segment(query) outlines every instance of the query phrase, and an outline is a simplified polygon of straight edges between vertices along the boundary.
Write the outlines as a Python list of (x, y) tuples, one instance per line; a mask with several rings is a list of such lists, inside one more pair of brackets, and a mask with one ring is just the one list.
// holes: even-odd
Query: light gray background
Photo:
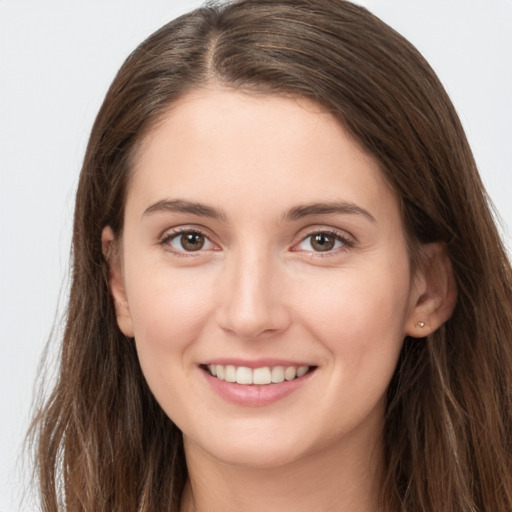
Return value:
[[(37, 509), (28, 502), (21, 508), (18, 499), (26, 493), (28, 469), (17, 463), (20, 447), (27, 425), (38, 361), (55, 319), (60, 289), (65, 297), (74, 192), (87, 138), (95, 115), (114, 74), (128, 53), (149, 34), (167, 21), (202, 2), (189, 0), (96, 0), (71, 2), (64, 0), (0, 0), (0, 327), (2, 352), (0, 363), (0, 512)], [(509, 197), (512, 191), (512, 32), (512, 0), (360, 0), (367, 6), (413, 42), (433, 65), (452, 98), (465, 126), (485, 183), (504, 221), (504, 232), (512, 226), (512, 205)]]

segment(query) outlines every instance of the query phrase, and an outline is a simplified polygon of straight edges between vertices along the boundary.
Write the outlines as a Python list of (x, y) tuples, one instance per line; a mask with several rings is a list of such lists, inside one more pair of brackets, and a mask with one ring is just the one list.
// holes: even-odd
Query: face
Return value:
[[(363, 450), (376, 440), (382, 427), (386, 391), (404, 339), (417, 321), (415, 308), (419, 296), (411, 271), (398, 202), (384, 180), (376, 162), (357, 146), (333, 117), (309, 101), (210, 89), (192, 93), (172, 107), (145, 141), (138, 158), (128, 192), (123, 235), (111, 279), (120, 329), (134, 338), (142, 369), (151, 389), (162, 408), (184, 433), (186, 449), (230, 463), (275, 466), (324, 452), (358, 446)], [(111, 240), (108, 228), (104, 233), (104, 246)]]

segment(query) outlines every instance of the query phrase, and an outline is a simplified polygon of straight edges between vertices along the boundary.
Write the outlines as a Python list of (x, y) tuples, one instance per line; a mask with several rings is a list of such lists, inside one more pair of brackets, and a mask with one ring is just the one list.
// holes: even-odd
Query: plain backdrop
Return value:
[[(20, 462), (21, 443), (27, 427), (39, 359), (53, 326), (58, 324), (58, 305), (66, 296), (73, 198), (85, 146), (95, 114), (118, 67), (136, 45), (165, 22), (202, 3), (194, 0), (75, 0), (0, 0), (0, 328), (1, 340), (0, 375), (0, 512), (38, 509), (28, 500), (20, 506), (20, 498), (27, 494), (29, 469)], [(369, 8), (414, 43), (436, 70), (452, 98), (464, 125), (486, 186), (502, 218), (504, 235), (510, 246), (512, 175), (512, 0), (360, 0)]]

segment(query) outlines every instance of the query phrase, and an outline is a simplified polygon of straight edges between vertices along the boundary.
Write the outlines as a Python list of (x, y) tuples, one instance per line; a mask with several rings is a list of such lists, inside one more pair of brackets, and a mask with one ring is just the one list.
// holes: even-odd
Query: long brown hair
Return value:
[(125, 195), (139, 143), (172, 103), (187, 93), (214, 81), (227, 87), (260, 93), (299, 96), (314, 100), (333, 113), (366, 150), (380, 162), (382, 171), (401, 202), (412, 257), (418, 244), (442, 241), (451, 261), (458, 290), (458, 302), (452, 318), (426, 339), (406, 339), (389, 391), (384, 433), (385, 455), (383, 509), (391, 511), (512, 511), (512, 272), (461, 124), (451, 103), (434, 72), (412, 45), (365, 9), (343, 0), (240, 0), (220, 6), (207, 6), (174, 20), (153, 34), (129, 56), (111, 85), (92, 130), (77, 191), (73, 241), (72, 284), (57, 385), (37, 414), (31, 431), (38, 444), (36, 459), (43, 511), (177, 511), (187, 476), (181, 434), (154, 399), (142, 375), (133, 343), (119, 332), (108, 287), (108, 269), (101, 250), (101, 230), (108, 224), (118, 237), (122, 232)]

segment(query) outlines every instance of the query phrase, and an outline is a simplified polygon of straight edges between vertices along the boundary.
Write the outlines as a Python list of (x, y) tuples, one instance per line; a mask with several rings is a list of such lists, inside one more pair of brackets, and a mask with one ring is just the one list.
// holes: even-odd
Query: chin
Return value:
[(275, 433), (271, 432), (262, 432), (258, 429), (254, 429), (253, 432), (246, 432), (242, 434), (234, 435), (232, 433), (221, 435), (215, 438), (211, 436), (207, 439), (191, 440), (185, 436), (185, 451), (198, 450), (225, 464), (256, 469), (267, 469), (283, 467), (296, 462), (321, 448), (303, 439), (301, 440), (292, 435), (285, 435), (284, 430)]

